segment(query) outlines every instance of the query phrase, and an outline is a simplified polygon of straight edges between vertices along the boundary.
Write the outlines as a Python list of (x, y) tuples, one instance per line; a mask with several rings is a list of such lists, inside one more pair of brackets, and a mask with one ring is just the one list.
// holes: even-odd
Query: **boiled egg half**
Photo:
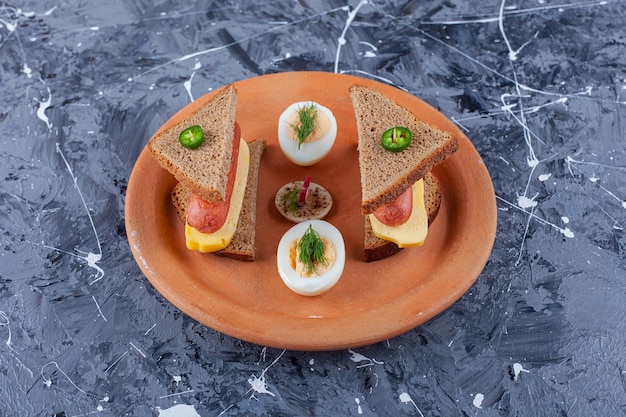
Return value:
[[(337, 134), (337, 122), (331, 110), (313, 101), (302, 101), (290, 105), (281, 115), (278, 122), (278, 139), (281, 150), (288, 159), (299, 166), (310, 166), (322, 160), (330, 151), (334, 144)], [(307, 124), (306, 117), (310, 117), (310, 113), (302, 116), (303, 112), (307, 111), (314, 108), (315, 118), (313, 129), (301, 129), (306, 132), (311, 131), (300, 143), (298, 130)]]
[[(326, 292), (338, 282), (342, 274), (345, 264), (345, 246), (343, 238), (339, 230), (331, 224), (322, 220), (309, 220), (295, 225), (284, 234), (279, 243), (277, 253), (277, 262), (279, 275), (287, 287), (299, 294), (307, 296), (314, 296)], [(298, 260), (299, 254), (298, 243), (310, 229), (316, 232), (324, 244), (324, 256), (326, 260), (326, 265), (315, 263), (313, 273), (305, 267)]]

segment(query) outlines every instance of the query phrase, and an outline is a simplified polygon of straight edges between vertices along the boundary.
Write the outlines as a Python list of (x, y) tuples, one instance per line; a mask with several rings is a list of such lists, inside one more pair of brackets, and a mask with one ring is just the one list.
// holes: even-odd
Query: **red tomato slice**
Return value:
[(380, 222), (388, 226), (398, 226), (406, 222), (410, 217), (412, 210), (412, 186), (399, 197), (395, 200), (377, 209), (373, 214)]
[(187, 223), (195, 229), (203, 233), (213, 233), (220, 229), (226, 221), (235, 180), (241, 133), (238, 123), (235, 122), (232, 160), (231, 161), (231, 166), (227, 175), (226, 197), (224, 201), (218, 202), (209, 202), (192, 193), (189, 194), (187, 209)]

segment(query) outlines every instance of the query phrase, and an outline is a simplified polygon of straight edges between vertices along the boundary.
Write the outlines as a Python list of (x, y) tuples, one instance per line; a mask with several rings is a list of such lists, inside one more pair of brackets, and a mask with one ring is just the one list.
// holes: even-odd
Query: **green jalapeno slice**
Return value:
[(411, 131), (405, 127), (397, 126), (396, 127), (389, 129), (383, 133), (381, 140), (382, 147), (387, 151), (396, 152), (400, 152), (404, 150), (409, 146), (412, 136)]
[(202, 129), (199, 125), (195, 125), (185, 129), (180, 133), (179, 138), (180, 143), (185, 147), (190, 149), (194, 149), (200, 146), (204, 141), (204, 134)]

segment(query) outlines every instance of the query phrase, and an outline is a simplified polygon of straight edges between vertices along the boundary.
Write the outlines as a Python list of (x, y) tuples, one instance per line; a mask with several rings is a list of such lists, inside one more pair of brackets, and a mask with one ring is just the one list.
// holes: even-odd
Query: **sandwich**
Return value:
[(237, 99), (236, 87), (231, 84), (219, 91), (190, 115), (167, 129), (157, 132), (148, 143), (148, 148), (160, 165), (171, 173), (178, 181), (171, 194), (172, 202), (180, 218), (185, 224), (185, 238), (187, 248), (203, 252), (210, 252), (235, 259), (249, 261), (255, 260), (256, 195), (260, 162), (265, 146), (264, 140), (257, 140), (249, 143), (241, 138), (241, 131), (235, 119)]
[[(358, 138), (358, 153), (362, 195), (361, 211), (364, 216), (364, 261), (369, 262), (386, 258), (399, 252), (404, 248), (422, 245), (427, 235), (428, 225), (436, 218), (442, 199), (442, 192), (438, 180), (430, 171), (458, 149), (458, 141), (453, 135), (419, 119), (415, 114), (381, 93), (361, 85), (354, 85), (349, 88), (356, 118)], [(410, 136), (410, 141), (405, 140)]]

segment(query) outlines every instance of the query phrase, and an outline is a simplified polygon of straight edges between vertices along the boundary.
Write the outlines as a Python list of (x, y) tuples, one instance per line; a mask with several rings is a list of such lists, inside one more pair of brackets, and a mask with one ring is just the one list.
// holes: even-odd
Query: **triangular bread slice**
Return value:
[[(258, 174), (262, 155), (266, 145), (264, 140), (256, 140), (248, 143), (250, 151), (250, 164), (244, 198), (236, 229), (232, 239), (228, 246), (222, 250), (214, 253), (214, 254), (231, 258), (243, 261), (254, 261), (256, 254), (256, 205), (258, 181)], [(186, 213), (189, 190), (185, 184), (179, 182), (174, 188), (171, 194), (172, 201), (183, 223), (186, 221)]]
[[(362, 213), (367, 214), (372, 213), (378, 208), (396, 199), (417, 181), (425, 176), (435, 166), (456, 151), (459, 142), (453, 135), (419, 119), (411, 112), (383, 94), (362, 85), (354, 85), (349, 88), (355, 114), (358, 134), (359, 163), (362, 191)], [(407, 149), (398, 153), (390, 152), (381, 147), (381, 138), (384, 131), (397, 126), (407, 127), (412, 133), (412, 141)]]
[[(364, 216), (365, 228), (364, 251), (364, 261), (369, 262), (376, 261), (394, 255), (403, 249), (393, 242), (379, 238), (373, 233), (368, 215)], [(429, 225), (432, 223), (438, 214), (442, 199), (442, 194), (438, 180), (433, 174), (429, 173), (424, 177), (424, 203), (426, 210)]]
[[(227, 179), (226, 173), (230, 170), (233, 152), (233, 146), (237, 97), (237, 91), (233, 84), (229, 84), (217, 93), (193, 114), (169, 128), (154, 135), (148, 143), (148, 147), (160, 165), (174, 175), (178, 181), (184, 183), (188, 189), (206, 201), (215, 202), (224, 201), (226, 197)], [(179, 135), (184, 129), (197, 124), (202, 127), (205, 137), (204, 143), (196, 149), (189, 149), (182, 146), (179, 141)]]

